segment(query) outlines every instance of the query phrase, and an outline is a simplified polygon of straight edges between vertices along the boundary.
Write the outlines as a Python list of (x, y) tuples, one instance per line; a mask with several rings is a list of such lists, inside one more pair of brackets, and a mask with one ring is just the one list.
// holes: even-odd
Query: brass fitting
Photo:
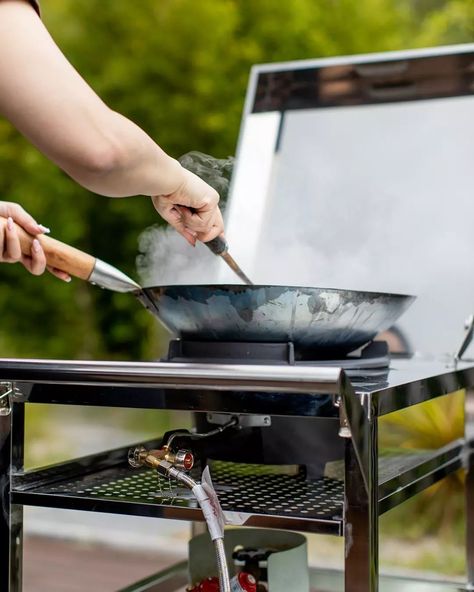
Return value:
[(177, 469), (187, 471), (191, 470), (194, 464), (194, 456), (190, 451), (184, 450), (179, 450), (175, 452), (170, 451), (167, 447), (155, 450), (148, 450), (142, 446), (130, 449), (128, 455), (128, 461), (131, 466), (135, 468), (142, 466), (147, 466), (156, 470), (160, 468), (164, 460)]

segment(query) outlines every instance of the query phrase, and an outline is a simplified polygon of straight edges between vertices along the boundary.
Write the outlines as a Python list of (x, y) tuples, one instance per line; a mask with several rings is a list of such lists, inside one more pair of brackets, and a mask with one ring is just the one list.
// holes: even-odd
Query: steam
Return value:
[(203, 245), (198, 243), (194, 249), (172, 227), (160, 227), (156, 225), (145, 230), (139, 237), (139, 249), (141, 253), (137, 259), (137, 268), (142, 284), (146, 286), (159, 285), (215, 283), (217, 274), (216, 257)]
[[(249, 216), (246, 207), (248, 192), (240, 191), (240, 177), (235, 179), (231, 214), (226, 228), (233, 254), (255, 283), (302, 285), (380, 292), (398, 292), (418, 295), (417, 301), (396, 323), (416, 350), (437, 353), (454, 352), (462, 339), (464, 319), (474, 310), (474, 276), (471, 263), (474, 250), (472, 182), (472, 155), (474, 151), (474, 136), (471, 132), (474, 110), (473, 97), (333, 109), (298, 110), (286, 112), (277, 153), (273, 156), (266, 194), (253, 193), (253, 203), (266, 199), (261, 216)], [(250, 249), (248, 240), (238, 240), (243, 229), (249, 237), (258, 236), (258, 244)], [(245, 124), (248, 131), (260, 114), (251, 114)], [(251, 166), (247, 165), (244, 181), (248, 181)], [(269, 149), (262, 136), (260, 150)]]
[[(277, 152), (273, 153), (272, 135), (257, 134), (259, 118), (269, 114), (253, 114), (247, 118), (245, 134), (253, 140), (255, 154), (272, 151), (271, 169), (265, 191), (253, 191), (251, 202), (239, 183), (244, 178), (247, 189), (259, 177), (261, 162), (246, 163), (235, 182), (231, 215), (226, 225), (232, 255), (256, 284), (302, 285), (417, 294), (417, 301), (398, 323), (416, 350), (440, 353), (457, 349), (462, 335), (463, 320), (474, 310), (474, 278), (471, 263), (474, 246), (472, 227), (474, 204), (470, 180), (474, 147), (474, 134), (470, 133), (474, 114), (474, 102), (471, 97), (332, 109), (287, 111)], [(150, 228), (141, 236), (139, 270), (145, 284), (237, 282), (235, 277), (222, 275), (225, 265), (202, 245), (193, 249), (175, 231)], [(219, 160), (193, 151), (183, 157), (182, 163), (213, 185), (226, 200), (233, 159)]]
[[(220, 259), (211, 253), (209, 249), (199, 242), (193, 249), (173, 228), (155, 225), (145, 230), (139, 237), (139, 248), (140, 254), (137, 259), (137, 270), (143, 285), (200, 284), (211, 284), (217, 282), (219, 266), (223, 264)], [(225, 208), (234, 161), (233, 157), (218, 159), (195, 150), (182, 156), (179, 160), (182, 166), (201, 177), (219, 193), (221, 211)], [(221, 282), (222, 277), (218, 275)]]

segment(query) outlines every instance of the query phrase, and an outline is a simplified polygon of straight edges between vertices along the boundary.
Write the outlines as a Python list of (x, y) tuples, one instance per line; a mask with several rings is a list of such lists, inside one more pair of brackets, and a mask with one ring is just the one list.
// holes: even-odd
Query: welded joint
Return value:
[(8, 416), (11, 414), (12, 408), (13, 403), (18, 401), (23, 396), (20, 390), (16, 387), (15, 383), (11, 382), (0, 382), (0, 416)]

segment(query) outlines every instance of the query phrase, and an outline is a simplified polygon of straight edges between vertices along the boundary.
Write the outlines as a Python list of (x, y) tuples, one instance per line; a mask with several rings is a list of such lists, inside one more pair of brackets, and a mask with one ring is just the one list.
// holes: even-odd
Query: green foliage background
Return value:
[[(474, 2), (467, 0), (244, 0), (101, 0), (42, 0), (43, 20), (68, 58), (110, 106), (134, 120), (175, 157), (194, 148), (221, 157), (234, 153), (249, 70), (256, 63), (398, 49), (472, 40), (474, 28)], [(1, 265), (0, 270), (0, 305), (3, 312), (0, 327), (0, 356), (96, 358), (152, 358), (158, 341), (156, 324), (130, 296), (106, 293), (77, 280), (67, 286), (47, 275), (39, 279), (31, 277), (19, 266)], [(158, 219), (147, 198), (109, 199), (91, 194), (74, 183), (33, 148), (6, 122), (0, 119), (0, 198), (21, 202), (41, 223), (51, 227), (54, 236), (88, 251), (134, 275), (138, 233)]]

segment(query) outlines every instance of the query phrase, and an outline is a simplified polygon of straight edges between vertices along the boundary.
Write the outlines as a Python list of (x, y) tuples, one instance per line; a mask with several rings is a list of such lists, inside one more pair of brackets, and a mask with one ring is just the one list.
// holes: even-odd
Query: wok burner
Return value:
[[(193, 450), (203, 465), (212, 460), (254, 464), (299, 466), (306, 477), (311, 480), (322, 478), (328, 463), (342, 460), (344, 453), (344, 441), (339, 435), (339, 414), (330, 395), (320, 395), (315, 397), (318, 407), (326, 409), (324, 420), (317, 422), (317, 430), (311, 419), (300, 417), (287, 418), (276, 416), (268, 417), (264, 426), (258, 417), (246, 417), (248, 425), (240, 425), (202, 443), (198, 450)], [(298, 350), (291, 342), (282, 343), (197, 341), (175, 339), (170, 342), (166, 361), (179, 363), (246, 364), (322, 366), (343, 368), (353, 382), (383, 382), (387, 376), (390, 360), (387, 343), (374, 341), (353, 353), (339, 359), (315, 358)], [(207, 433), (231, 419), (232, 415), (195, 413), (195, 426), (198, 432)]]
[(301, 352), (297, 350), (292, 342), (277, 343), (269, 342), (247, 342), (195, 341), (175, 339), (170, 342), (167, 356), (164, 361), (173, 362), (239, 364), (296, 365), (342, 367), (350, 377), (382, 376), (387, 373), (390, 363), (390, 356), (388, 346), (385, 341), (373, 341), (363, 347), (348, 355), (335, 358), (331, 357), (324, 357), (320, 354), (312, 356), (308, 351)]

